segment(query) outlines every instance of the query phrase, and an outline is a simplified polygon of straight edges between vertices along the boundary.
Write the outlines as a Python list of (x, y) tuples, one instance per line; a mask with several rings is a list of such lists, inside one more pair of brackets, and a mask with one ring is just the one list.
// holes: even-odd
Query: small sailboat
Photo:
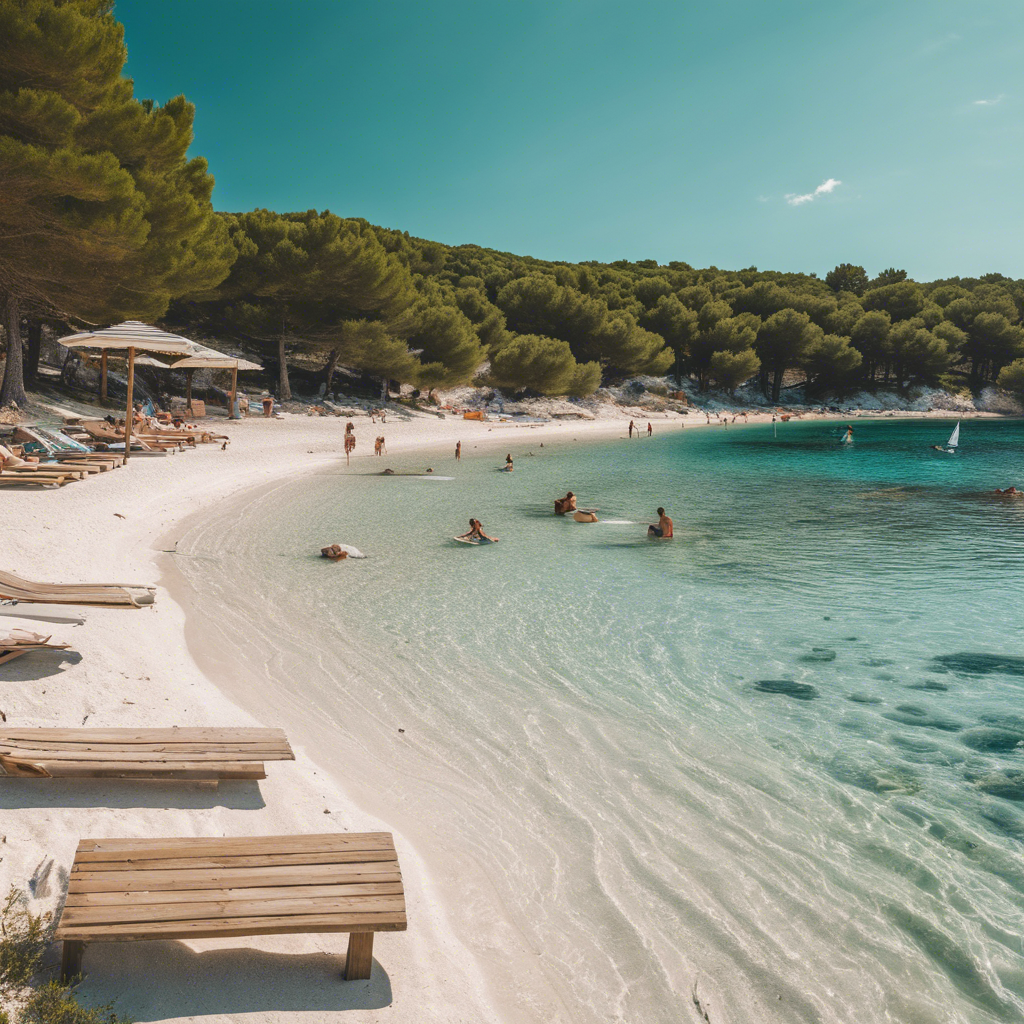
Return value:
[(951, 434), (944, 448), (942, 445), (932, 445), (933, 449), (949, 454), (955, 453), (959, 443), (960, 425), (960, 421), (958, 421)]

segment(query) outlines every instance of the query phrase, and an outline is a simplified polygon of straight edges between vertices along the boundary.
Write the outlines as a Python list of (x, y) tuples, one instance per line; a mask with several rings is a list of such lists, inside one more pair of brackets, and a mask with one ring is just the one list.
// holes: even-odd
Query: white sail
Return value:
[(947, 447), (954, 448), (958, 446), (959, 440), (960, 423), (958, 422), (951, 434), (947, 443)]

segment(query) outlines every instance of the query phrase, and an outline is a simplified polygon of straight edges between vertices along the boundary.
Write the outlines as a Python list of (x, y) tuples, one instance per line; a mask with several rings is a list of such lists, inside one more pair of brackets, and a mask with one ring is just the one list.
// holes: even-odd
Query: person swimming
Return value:
[(458, 539), (479, 541), (480, 540), (496, 543), (499, 539), (487, 535), (483, 530), (482, 525), (479, 520), (475, 518), (469, 519), (470, 529), (467, 533), (460, 535)]
[(648, 536), (660, 539), (672, 539), (674, 535), (673, 522), (671, 518), (666, 515), (664, 507), (660, 507), (656, 510), (659, 517), (659, 524), (653, 524), (648, 527)]
[(569, 491), (564, 498), (556, 499), (554, 503), (555, 514), (561, 516), (577, 510), (576, 498), (573, 492)]

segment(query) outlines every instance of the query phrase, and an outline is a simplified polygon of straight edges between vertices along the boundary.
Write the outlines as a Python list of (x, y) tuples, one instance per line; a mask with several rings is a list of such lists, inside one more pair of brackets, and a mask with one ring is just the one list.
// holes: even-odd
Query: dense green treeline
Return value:
[[(6, 339), (25, 340), (25, 370), (33, 374), (42, 322), (107, 323), (133, 316), (228, 341), (260, 356), (277, 373), (279, 395), (290, 398), (289, 364), (320, 365), (327, 385), (339, 365), (427, 390), (472, 382), (538, 394), (581, 396), (633, 374), (667, 375), (731, 392), (755, 377), (765, 395), (778, 402), (787, 384), (804, 383), (810, 397), (887, 383), (903, 391), (915, 381), (978, 389), (999, 379), (1010, 390), (1024, 377), (1024, 282), (997, 274), (920, 283), (892, 267), (871, 278), (862, 267), (843, 263), (826, 275), (693, 267), (681, 262), (555, 263), (467, 245), (451, 247), (327, 212), (215, 214), (210, 203), (213, 181), (202, 158), (188, 158), (194, 109), (180, 96), (161, 107), (134, 98), (132, 81), (121, 76), (127, 50), (109, 0), (0, 0), (0, 291)], [(22, 344), (8, 342), (0, 404), (24, 401)]]

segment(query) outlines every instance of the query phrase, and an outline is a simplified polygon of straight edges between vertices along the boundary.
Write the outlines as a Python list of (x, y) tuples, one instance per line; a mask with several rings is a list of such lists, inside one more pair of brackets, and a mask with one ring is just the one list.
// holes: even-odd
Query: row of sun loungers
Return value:
[[(392, 835), (385, 833), (342, 833), (234, 838), (84, 839), (79, 842), (54, 937), (63, 943), (61, 977), (68, 983), (81, 973), (86, 943), (103, 942), (239, 937), (251, 935), (349, 933), (343, 976), (347, 981), (371, 978), (374, 933), (407, 929), (404, 886)], [(295, 759), (284, 730), (261, 728), (52, 728), (0, 726), (0, 778), (65, 784), (75, 779), (145, 782), (188, 782), (257, 781), (266, 778), (265, 761)], [(136, 607), (153, 601), (153, 588), (114, 584), (45, 584), (0, 571), (0, 598), (68, 604), (73, 603)], [(0, 662), (36, 649), (67, 649), (44, 636), (14, 629), (0, 641)]]

